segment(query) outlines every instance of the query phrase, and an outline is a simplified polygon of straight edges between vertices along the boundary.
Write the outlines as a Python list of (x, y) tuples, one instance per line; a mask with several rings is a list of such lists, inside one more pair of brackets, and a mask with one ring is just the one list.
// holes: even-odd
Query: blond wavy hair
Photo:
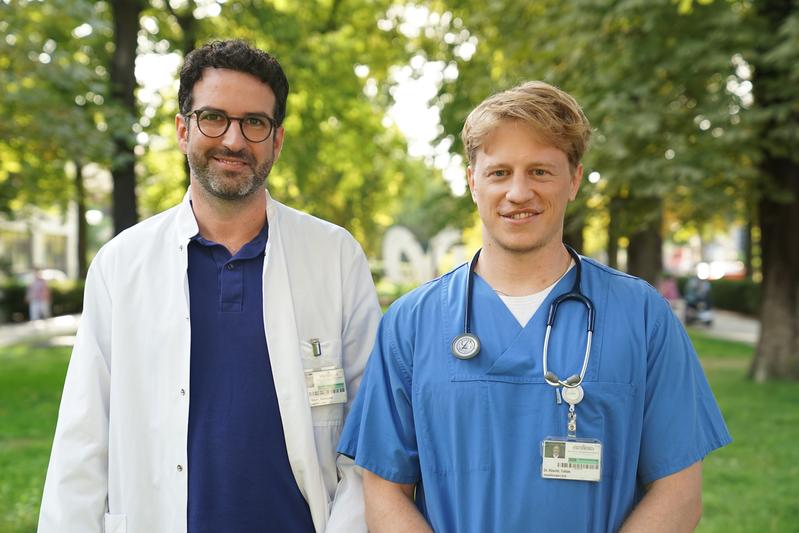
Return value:
[(519, 120), (526, 124), (541, 137), (541, 141), (563, 151), (567, 156), (572, 172), (578, 167), (587, 148), (591, 133), (590, 124), (579, 105), (573, 97), (558, 88), (541, 81), (529, 81), (511, 89), (493, 95), (483, 101), (468, 115), (461, 133), (461, 137), (469, 163), (473, 164), (476, 152), (482, 146), (487, 136), (504, 120)]

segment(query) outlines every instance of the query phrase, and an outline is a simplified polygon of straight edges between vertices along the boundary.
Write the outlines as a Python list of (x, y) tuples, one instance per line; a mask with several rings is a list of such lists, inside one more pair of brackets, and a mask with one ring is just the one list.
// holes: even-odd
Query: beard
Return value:
[[(203, 154), (191, 151), (187, 155), (191, 173), (204, 190), (213, 196), (222, 200), (231, 201), (246, 199), (260, 189), (262, 189), (274, 163), (274, 143), (272, 153), (262, 164), (258, 165), (252, 155), (244, 151), (234, 152), (224, 148), (210, 150)], [(211, 168), (210, 161), (213, 157), (228, 158), (244, 161), (249, 168), (247, 172), (239, 171), (225, 171)]]

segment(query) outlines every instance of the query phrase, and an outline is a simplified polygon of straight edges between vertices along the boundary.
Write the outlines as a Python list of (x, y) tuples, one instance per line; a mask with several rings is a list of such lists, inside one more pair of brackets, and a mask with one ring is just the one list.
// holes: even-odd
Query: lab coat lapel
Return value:
[(268, 241), (265, 253), (263, 286), (264, 318), (267, 343), (290, 465), (300, 490), (308, 503), (316, 531), (323, 531), (328, 517), (328, 498), (316, 452), (313, 428), (302, 364), (291, 282), (289, 274), (291, 261), (301, 259), (292, 257), (290, 243), (284, 242), (281, 233), (281, 216), (285, 211), (273, 200), (267, 197), (267, 217), (269, 225)]

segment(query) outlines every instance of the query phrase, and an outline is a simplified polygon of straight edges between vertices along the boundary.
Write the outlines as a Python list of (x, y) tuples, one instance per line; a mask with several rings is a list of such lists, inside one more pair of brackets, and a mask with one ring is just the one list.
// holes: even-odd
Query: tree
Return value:
[(116, 116), (112, 134), (114, 142), (114, 152), (111, 168), (113, 179), (113, 209), (114, 229), (117, 234), (139, 221), (136, 202), (135, 137), (132, 128), (137, 116), (135, 61), (137, 53), (137, 37), (139, 29), (139, 17), (144, 5), (143, 0), (111, 0), (109, 4), (111, 8), (113, 25), (113, 54), (110, 65), (110, 94), (119, 111)]
[[(586, 172), (597, 169), (603, 177), (595, 189), (605, 197), (604, 206), (611, 211), (609, 246), (613, 248), (621, 235), (629, 236), (632, 262), (628, 265), (633, 272), (653, 282), (661, 266), (660, 246), (648, 246), (653, 235), (662, 235), (661, 221), (665, 210), (672, 211), (685, 199), (705, 210), (708, 205), (729, 208), (730, 187), (741, 191), (746, 152), (735, 152), (737, 119), (731, 109), (741, 106), (740, 97), (727, 91), (724, 82), (732, 70), (731, 59), (738, 47), (729, 30), (741, 17), (724, 4), (696, 5), (693, 10), (680, 12), (671, 0), (603, 2), (581, 0), (565, 3), (548, 0), (531, 3), (496, 1), (477, 11), (465, 1), (447, 4), (452, 11), (448, 31), (452, 35), (437, 53), (458, 65), (459, 79), (443, 85), (440, 96), (446, 134), (455, 136), (469, 110), (487, 95), (527, 79), (541, 79), (559, 86), (578, 97), (595, 128), (593, 145), (585, 160)], [(474, 38), (477, 48), (473, 56), (462, 57), (462, 41)]]
[(46, 210), (75, 201), (78, 207), (78, 258), (81, 276), (85, 274), (86, 250), (84, 207), (87, 200), (80, 171), (74, 172), (74, 180), (66, 176), (65, 168), (70, 164), (79, 169), (85, 162), (110, 162), (110, 144), (107, 137), (106, 74), (102, 43), (109, 28), (101, 5), (81, 0), (60, 0), (53, 2), (16, 2), (4, 7), (1, 25), (6, 38), (0, 44), (0, 81), (5, 90), (0, 100), (0, 112), (12, 119), (0, 122), (0, 181), (3, 193), (0, 198), (0, 208), (12, 217), (24, 212), (27, 205), (36, 205)]
[[(405, 140), (397, 129), (383, 122), (390, 104), (391, 68), (408, 62), (411, 53), (407, 38), (396, 28), (380, 29), (378, 23), (391, 5), (387, 2), (348, 1), (292, 3), (266, 1), (220, 3), (220, 14), (189, 22), (190, 11), (186, 5), (180, 11), (144, 12), (158, 19), (158, 37), (169, 41), (173, 52), (183, 53), (186, 28), (191, 28), (197, 44), (220, 36), (245, 39), (275, 55), (286, 71), (291, 87), (287, 108), (286, 139), (280, 160), (270, 175), (268, 185), (274, 197), (347, 228), (362, 242), (368, 253), (378, 253), (383, 230), (393, 222), (403, 208), (402, 196), (419, 181), (418, 175), (443, 185), (440, 172), (429, 170), (421, 161), (409, 160)], [(144, 176), (146, 204), (152, 196), (148, 191), (160, 190), (165, 182), (175, 186), (175, 180), (161, 173), (165, 169), (174, 175), (174, 160), (160, 154), (158, 162), (148, 152), (148, 176)], [(151, 135), (172, 144), (174, 133), (153, 119)], [(177, 111), (170, 100), (164, 102), (165, 116)]]
[(759, 206), (763, 271), (761, 319), (761, 332), (750, 374), (758, 381), (774, 378), (799, 379), (799, 247), (796, 236), (799, 230), (799, 97), (799, 3), (789, 0), (766, 0), (754, 4), (753, 23), (757, 37), (752, 63), (755, 68), (754, 84), (755, 98), (753, 109), (759, 129), (753, 139), (761, 152), (758, 167), (761, 173)]

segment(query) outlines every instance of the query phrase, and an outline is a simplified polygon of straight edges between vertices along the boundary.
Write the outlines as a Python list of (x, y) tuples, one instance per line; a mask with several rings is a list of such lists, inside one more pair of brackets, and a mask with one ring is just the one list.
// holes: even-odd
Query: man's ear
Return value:
[(273, 146), (274, 148), (274, 161), (278, 160), (281, 152), (284, 140), (285, 130), (282, 126), (275, 129), (274, 136)]
[(570, 188), (569, 201), (573, 201), (575, 200), (581, 184), (583, 176), (583, 168), (582, 164), (579, 164), (574, 174), (571, 178), (570, 183)]
[(189, 121), (190, 119), (179, 113), (175, 117), (177, 139), (180, 149), (183, 154), (187, 154), (188, 147), (189, 125)]
[(474, 168), (470, 165), (466, 168), (467, 182), (474, 203), (477, 203), (476, 196), (474, 176)]

